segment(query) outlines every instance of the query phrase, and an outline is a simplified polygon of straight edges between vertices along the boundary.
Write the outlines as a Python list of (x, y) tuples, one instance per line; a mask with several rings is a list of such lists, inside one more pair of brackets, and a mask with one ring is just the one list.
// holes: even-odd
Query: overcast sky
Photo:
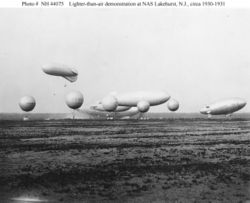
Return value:
[[(249, 104), (241, 112), (249, 112), (250, 106), (250, 10), (228, 9), (186, 9), (154, 8), (76, 9), (0, 9), (0, 112), (21, 112), (18, 105), (19, 98), (25, 95), (33, 95), (38, 103), (34, 112), (70, 112), (63, 101), (66, 93), (72, 90), (80, 90), (84, 96), (84, 106), (87, 107), (112, 91), (125, 92), (139, 90), (164, 90), (180, 102), (180, 112), (198, 112), (200, 108), (207, 104), (222, 98), (233, 97), (241, 97), (246, 99)], [(75, 67), (79, 73), (78, 80), (74, 83), (70, 83), (63, 78), (50, 76), (42, 72), (41, 66), (53, 62), (62, 63)], [(157, 107), (153, 107), (150, 112), (168, 112), (166, 104)], [(65, 88), (65, 82), (69, 85)]]

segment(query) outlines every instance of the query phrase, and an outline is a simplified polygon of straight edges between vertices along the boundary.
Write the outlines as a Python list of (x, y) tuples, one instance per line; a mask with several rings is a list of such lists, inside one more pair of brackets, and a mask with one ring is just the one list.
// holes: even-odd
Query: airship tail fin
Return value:
[(77, 79), (77, 75), (75, 76), (63, 76), (64, 78), (71, 82), (75, 82)]

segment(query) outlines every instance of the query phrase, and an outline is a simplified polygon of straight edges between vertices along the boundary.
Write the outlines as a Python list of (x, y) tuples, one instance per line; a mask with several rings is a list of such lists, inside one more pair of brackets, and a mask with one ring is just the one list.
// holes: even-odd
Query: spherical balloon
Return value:
[(78, 91), (74, 91), (69, 93), (66, 95), (66, 101), (65, 101), (68, 107), (73, 109), (77, 109), (81, 107), (83, 103), (84, 99), (82, 93)]
[(169, 100), (167, 105), (169, 110), (171, 111), (175, 111), (178, 110), (179, 106), (179, 102), (174, 99), (171, 99)]
[(144, 113), (148, 111), (150, 107), (150, 104), (146, 101), (140, 101), (139, 103), (138, 101), (137, 107), (140, 112)]
[(29, 96), (25, 96), (21, 98), (19, 102), (19, 105), (22, 110), (28, 112), (28, 111), (32, 111), (34, 108), (36, 104), (36, 102), (34, 98), (35, 97)]
[(109, 111), (115, 111), (118, 105), (117, 100), (114, 96), (110, 95), (105, 97), (104, 97), (101, 102), (104, 109), (104, 110)]

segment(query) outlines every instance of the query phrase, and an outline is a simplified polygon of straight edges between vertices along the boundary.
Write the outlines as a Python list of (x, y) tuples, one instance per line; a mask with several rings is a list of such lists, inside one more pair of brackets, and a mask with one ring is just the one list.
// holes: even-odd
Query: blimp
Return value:
[[(92, 105), (90, 106), (90, 110), (91, 109), (98, 111), (103, 111), (101, 112), (106, 111), (103, 106), (101, 102), (96, 103), (98, 104)], [(115, 110), (112, 112), (121, 112), (129, 110), (131, 107), (129, 106), (117, 106)]]
[(119, 106), (136, 107), (137, 107), (140, 112), (143, 113), (147, 112), (151, 106), (154, 106), (162, 104), (166, 102), (170, 99), (170, 95), (162, 91), (139, 91), (137, 92), (132, 92), (117, 94), (110, 94), (102, 99), (101, 102), (102, 105), (104, 110), (109, 111), (115, 111)]
[(127, 110), (122, 111), (110, 112), (105, 111), (101, 110), (97, 110), (96, 108), (90, 107), (89, 108), (79, 109), (77, 110), (80, 114), (85, 115), (89, 118), (92, 119), (105, 119), (109, 120), (116, 119), (127, 119), (136, 118), (140, 116), (140, 113), (137, 107), (132, 107)]
[(75, 82), (77, 79), (78, 75), (78, 71), (75, 69), (65, 65), (61, 64), (49, 64), (42, 66), (42, 68), (43, 72), (49, 75), (55, 76), (59, 76), (62, 77), (71, 82)]
[(200, 110), (200, 113), (208, 115), (208, 117), (211, 117), (211, 115), (222, 115), (231, 116), (231, 114), (241, 109), (246, 106), (247, 102), (244, 99), (240, 98), (227, 98), (229, 99), (224, 99), (213, 103), (209, 105), (207, 105)]

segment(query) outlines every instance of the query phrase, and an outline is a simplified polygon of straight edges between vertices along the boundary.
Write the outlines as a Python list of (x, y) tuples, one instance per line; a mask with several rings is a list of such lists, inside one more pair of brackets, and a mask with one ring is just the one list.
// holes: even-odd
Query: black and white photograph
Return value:
[(200, 203), (250, 203), (250, 4), (235, 0), (223, 1), (137, 1), (73, 1), (69, 0), (57, 1), (14, 1), (8, 6), (0, 5), (0, 203), (27, 203), (31, 202), (66, 203), (164, 203)]

